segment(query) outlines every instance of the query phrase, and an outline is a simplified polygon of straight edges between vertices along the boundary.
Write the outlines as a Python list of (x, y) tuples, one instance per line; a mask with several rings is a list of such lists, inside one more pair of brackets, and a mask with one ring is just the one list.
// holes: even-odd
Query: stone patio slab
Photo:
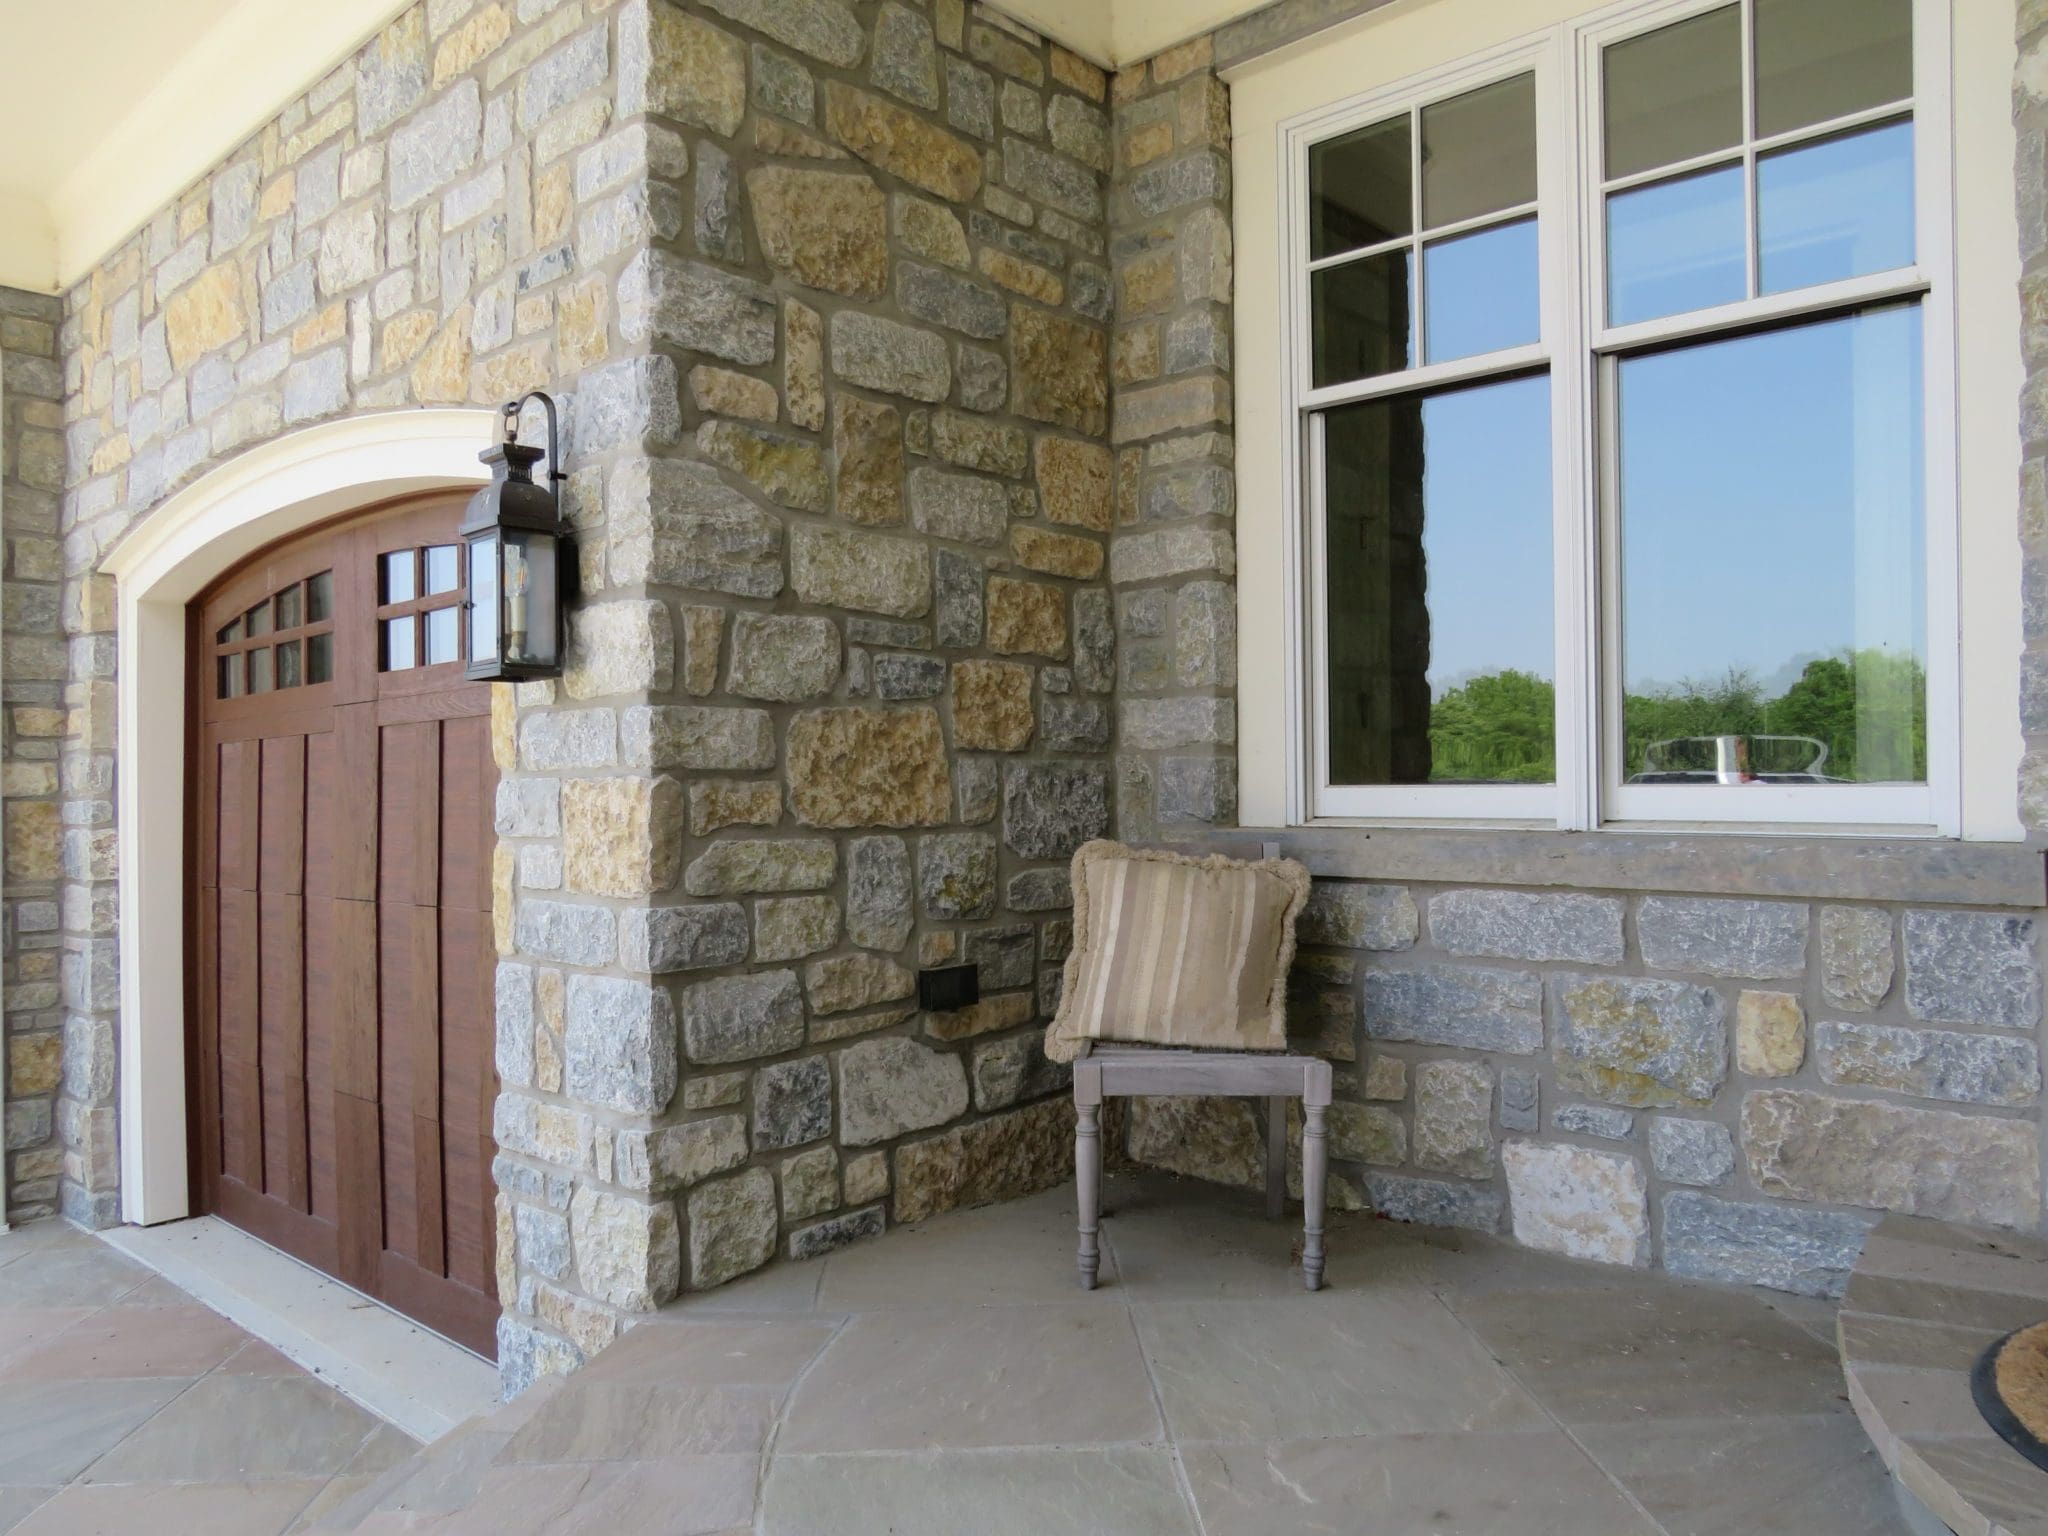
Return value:
[(21, 1353), (0, 1367), (0, 1379), (19, 1380), (168, 1377), (196, 1378), (224, 1362), (247, 1342), (247, 1334), (218, 1315), (188, 1303), (182, 1306), (112, 1306), (72, 1327), (33, 1350)]
[(270, 1478), (329, 1477), (353, 1459), (380, 1421), (312, 1377), (214, 1376), (203, 1377), (93, 1465), (83, 1480), (94, 1483), (165, 1482), (183, 1480), (229, 1483)]
[(1119, 1280), (1114, 1260), (1106, 1256), (1097, 1293), (1079, 1289), (1074, 1257), (1075, 1220), (1072, 1190), (1065, 1187), (1009, 1205), (959, 1213), (942, 1222), (925, 1222), (892, 1235), (889, 1242), (858, 1245), (832, 1257), (817, 1295), (818, 1309), (830, 1313), (907, 1306), (1013, 1305), (1049, 1302), (1116, 1301), (1105, 1292)]
[(324, 1478), (222, 1484), (208, 1483), (113, 1485), (74, 1485), (63, 1489), (14, 1528), (13, 1536), (134, 1536), (141, 1532), (204, 1532), (206, 1536), (278, 1536), (324, 1486)]
[(117, 1380), (0, 1384), (0, 1485), (68, 1483), (187, 1388), (188, 1381), (161, 1378), (153, 1380)]

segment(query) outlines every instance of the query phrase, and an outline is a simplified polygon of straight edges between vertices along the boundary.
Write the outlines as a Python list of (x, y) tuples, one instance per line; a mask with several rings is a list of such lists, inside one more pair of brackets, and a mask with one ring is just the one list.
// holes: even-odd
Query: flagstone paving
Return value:
[[(1493, 1239), (1352, 1217), (1332, 1221), (1328, 1290), (1304, 1295), (1285, 1223), (1267, 1223), (1252, 1201), (1202, 1184), (1152, 1176), (1110, 1180), (1101, 1289), (1075, 1288), (1069, 1192), (938, 1218), (803, 1265), (788, 1264), (665, 1309), (569, 1380), (552, 1380), (377, 1474), (363, 1466), (376, 1434), (331, 1466), (338, 1430), (296, 1399), (292, 1433), (260, 1454), (234, 1416), (276, 1414), (273, 1402), (220, 1400), (238, 1352), (194, 1378), (111, 1378), (122, 1390), (75, 1409), (36, 1460), (80, 1462), (79, 1482), (54, 1499), (113, 1498), (118, 1475), (173, 1489), (199, 1529), (519, 1536), (618, 1531), (676, 1536), (1039, 1536), (1059, 1532), (1154, 1536), (1746, 1536), (1768, 1529), (1822, 1536), (1905, 1536), (1883, 1468), (1846, 1404), (1828, 1305), (1553, 1259)], [(128, 1339), (114, 1295), (82, 1338)], [(183, 1432), (176, 1407), (221, 1424), (224, 1446)], [(177, 1346), (180, 1371), (208, 1358), (198, 1337)], [(0, 1326), (9, 1371), (24, 1358)]]

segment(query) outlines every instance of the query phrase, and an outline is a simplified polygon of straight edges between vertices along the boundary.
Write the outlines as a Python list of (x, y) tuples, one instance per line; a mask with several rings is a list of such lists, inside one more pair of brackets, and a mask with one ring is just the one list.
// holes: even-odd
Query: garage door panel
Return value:
[(260, 783), (258, 821), (258, 884), (265, 892), (298, 892), (303, 889), (306, 830), (306, 737), (294, 735), (260, 741)]

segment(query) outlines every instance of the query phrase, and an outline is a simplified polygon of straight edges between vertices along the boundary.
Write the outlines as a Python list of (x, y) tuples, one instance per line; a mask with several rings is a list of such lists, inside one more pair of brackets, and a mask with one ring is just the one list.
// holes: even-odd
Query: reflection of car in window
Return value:
[(1732, 734), (1675, 738), (1649, 743), (1644, 748), (1642, 769), (1626, 780), (1633, 784), (1846, 783), (1822, 771), (1830, 751), (1825, 743), (1807, 736)]

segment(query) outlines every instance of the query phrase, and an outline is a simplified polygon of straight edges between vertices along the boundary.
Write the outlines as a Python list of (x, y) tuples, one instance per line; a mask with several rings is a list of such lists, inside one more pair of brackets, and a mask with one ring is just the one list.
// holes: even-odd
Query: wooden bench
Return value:
[(1287, 1099), (1300, 1098), (1303, 1108), (1304, 1285), (1310, 1292), (1321, 1289), (1324, 1269), (1324, 1214), (1327, 1167), (1326, 1112), (1332, 1097), (1332, 1072), (1328, 1061), (1295, 1055), (1120, 1047), (1098, 1043), (1073, 1063), (1073, 1091), (1077, 1114), (1076, 1166), (1079, 1237), (1078, 1262), (1081, 1286), (1093, 1290), (1097, 1284), (1101, 1161), (1100, 1110), (1105, 1097), (1180, 1096), (1254, 1097), (1268, 1100), (1266, 1191), (1269, 1217), (1278, 1218), (1283, 1212), (1286, 1193)]

